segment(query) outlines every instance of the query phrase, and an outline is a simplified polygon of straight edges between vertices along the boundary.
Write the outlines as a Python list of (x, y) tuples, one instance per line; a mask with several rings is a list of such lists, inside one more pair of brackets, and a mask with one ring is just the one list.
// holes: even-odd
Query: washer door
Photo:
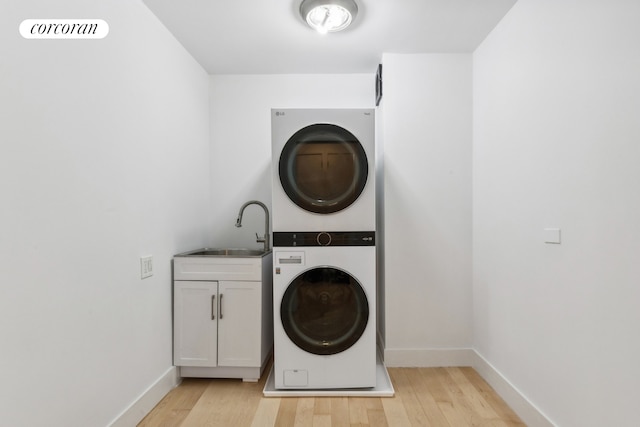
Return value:
[(346, 350), (356, 343), (365, 331), (369, 317), (369, 309), (367, 297), (360, 283), (345, 271), (331, 267), (318, 267), (307, 271), (298, 276), (290, 283), (281, 301), (280, 314), (284, 330), (290, 339), (300, 348), (310, 353), (320, 355), (329, 355), (339, 353)]
[(279, 176), (284, 191), (295, 204), (304, 209), (311, 212), (325, 214), (337, 212), (351, 205), (361, 194), (366, 184), (368, 173), (368, 164), (366, 154), (362, 146), (355, 136), (344, 128), (330, 124), (314, 124), (299, 130), (285, 144), (279, 160)]

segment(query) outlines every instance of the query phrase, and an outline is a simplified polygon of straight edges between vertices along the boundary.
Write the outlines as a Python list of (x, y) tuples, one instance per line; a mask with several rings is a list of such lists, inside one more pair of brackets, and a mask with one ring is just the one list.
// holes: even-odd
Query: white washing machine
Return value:
[(374, 232), (343, 232), (321, 233), (311, 232), (283, 233), (275, 232), (279, 242), (288, 242), (287, 247), (274, 247), (274, 279), (273, 283), (274, 313), (274, 380), (276, 389), (337, 389), (368, 388), (376, 386), (376, 298), (375, 239)]
[(272, 116), (272, 205), (273, 231), (344, 231), (375, 230), (375, 118), (373, 109), (272, 109)]

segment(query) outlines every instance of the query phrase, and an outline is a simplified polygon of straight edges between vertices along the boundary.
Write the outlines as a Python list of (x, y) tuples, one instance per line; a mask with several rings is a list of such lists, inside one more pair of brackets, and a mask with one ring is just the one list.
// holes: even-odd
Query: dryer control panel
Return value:
[(273, 232), (273, 247), (304, 247), (327, 246), (375, 246), (375, 231), (365, 231), (361, 232)]

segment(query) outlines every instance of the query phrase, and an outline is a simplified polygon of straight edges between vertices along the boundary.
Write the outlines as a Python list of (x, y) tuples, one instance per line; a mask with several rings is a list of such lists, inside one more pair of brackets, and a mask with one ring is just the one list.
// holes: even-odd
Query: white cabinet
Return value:
[(217, 309), (217, 282), (174, 281), (174, 364), (178, 366), (217, 366), (217, 321), (215, 313)]
[(261, 324), (261, 282), (220, 281), (219, 286), (218, 344), (218, 366), (255, 366), (260, 364)]
[[(242, 378), (247, 381), (258, 381), (273, 347), (272, 324), (271, 253), (264, 256), (230, 260), (225, 257), (174, 257), (174, 364), (179, 367), (182, 377), (213, 377)], [(221, 273), (225, 266), (232, 266), (233, 275)], [(235, 280), (223, 280), (230, 277)]]

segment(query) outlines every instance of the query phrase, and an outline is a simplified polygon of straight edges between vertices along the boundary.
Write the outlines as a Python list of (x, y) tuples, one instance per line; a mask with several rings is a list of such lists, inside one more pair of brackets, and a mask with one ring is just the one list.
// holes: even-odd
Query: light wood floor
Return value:
[(262, 392), (268, 369), (259, 383), (244, 383), (240, 380), (208, 379), (186, 379), (166, 396), (140, 423), (139, 427), (162, 426), (189, 427), (220, 426), (224, 427), (263, 426), (333, 426), (427, 426), (448, 427), (483, 426), (499, 427), (525, 425), (483, 379), (471, 368), (388, 368), (395, 390), (395, 397), (344, 397), (264, 398)]

